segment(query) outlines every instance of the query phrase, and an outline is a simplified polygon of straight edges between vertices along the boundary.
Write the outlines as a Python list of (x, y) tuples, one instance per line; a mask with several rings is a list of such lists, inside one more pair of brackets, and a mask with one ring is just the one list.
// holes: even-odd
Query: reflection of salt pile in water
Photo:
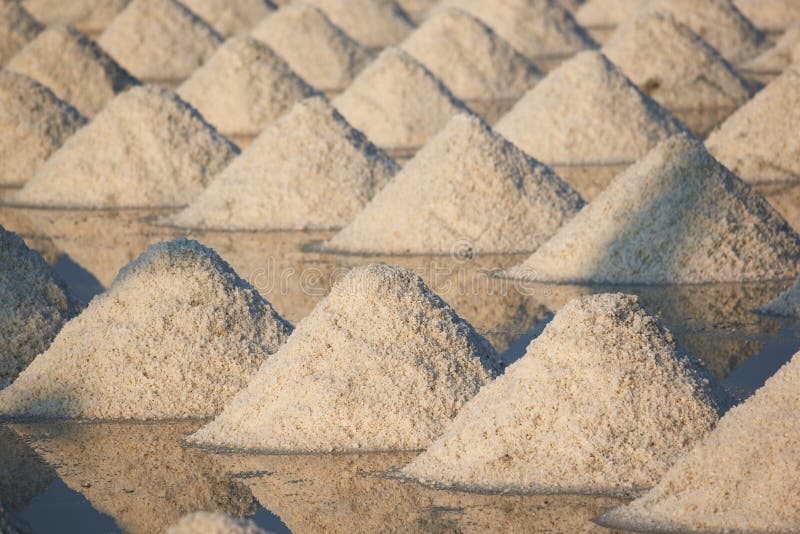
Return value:
[[(474, 116), (458, 115), (417, 154), (391, 182), (338, 234), (324, 245), (328, 250), (364, 253), (415, 254), (449, 254), (454, 252), (509, 253), (535, 250), (584, 205), (580, 196), (548, 168), (528, 156), (491, 130), (483, 121)], [(456, 250), (462, 243), (465, 250)]]
[(26, 43), (34, 39), (44, 28), (17, 2), (13, 0), (0, 0), (0, 67), (4, 66)]
[(799, 23), (790, 27), (781, 37), (774, 46), (743, 65), (744, 68), (754, 71), (780, 72), (790, 65), (800, 61), (800, 21)]
[(394, 0), (309, 0), (315, 5), (325, 12), (329, 19), (352, 37), (368, 47), (373, 48), (381, 48), (399, 43), (413, 30), (414, 26), (405, 13)]
[(182, 3), (208, 23), (220, 34), (225, 37), (245, 34), (261, 19), (267, 16), (274, 11), (275, 7), (270, 0), (182, 0)]
[(759, 311), (770, 314), (784, 316), (800, 317), (800, 279), (793, 286), (773, 300), (759, 309)]
[(24, 74), (41, 83), (51, 90), (60, 98), (72, 104), (82, 113), (88, 116), (96, 114), (117, 94), (138, 83), (95, 43), (76, 30), (65, 26), (55, 26), (47, 29), (23, 48), (5, 67), (10, 70)]
[(340, 228), (349, 222), (398, 170), (397, 165), (359, 132), (355, 130), (320, 96), (301, 101), (288, 113), (270, 125), (265, 130), (242, 155), (233, 161), (186, 210), (172, 217), (171, 221), (179, 226), (232, 230), (264, 230), (287, 229), (298, 230)]
[(764, 30), (781, 30), (796, 21), (800, 21), (800, 4), (795, 0), (734, 0), (736, 7), (758, 28)]
[(177, 240), (152, 246), (135, 261), (123, 268), (107, 293), (95, 298), (81, 315), (66, 324), (49, 349), (38, 357), (14, 383), (0, 394), (0, 413), (26, 416), (75, 417), (101, 419), (156, 419), (212, 416), (235, 393), (240, 390), (265, 359), (277, 350), (291, 331), (291, 326), (278, 316), (272, 306), (212, 251), (193, 241)]
[(23, 5), (36, 19), (47, 25), (65, 24), (74, 27), (80, 31), (91, 34), (97, 34), (103, 31), (118, 13), (123, 10), (130, 0), (23, 0)]
[(612, 28), (634, 15), (639, 8), (644, 4), (644, 0), (587, 0), (583, 5), (579, 7), (575, 14), (575, 19), (582, 25), (588, 28)]
[(746, 532), (795, 532), (800, 522), (800, 466), (796, 460), (800, 455), (800, 440), (797, 415), (800, 411), (800, 396), (797, 391), (800, 380), (800, 352), (743, 404), (733, 409), (719, 421), (717, 428), (672, 467), (656, 487), (631, 504), (602, 516), (602, 522), (649, 530), (669, 531)]
[(185, 516), (176, 524), (168, 528), (166, 534), (268, 534), (250, 520), (239, 520), (222, 513), (201, 511), (188, 514)]
[(169, 91), (151, 86), (133, 87), (115, 98), (89, 124), (67, 140), (62, 147), (47, 160), (23, 189), (10, 197), (12, 202), (31, 205), (99, 208), (104, 207), (156, 207), (184, 205), (198, 195), (209, 181), (238, 153), (238, 149), (213, 129), (193, 108)]
[(375, 265), (355, 269), (332, 288), (331, 293), (300, 323), (285, 347), (268, 359), (245, 390), (232, 399), (220, 416), (189, 438), (192, 442), (240, 448), (291, 451), (320, 451), (418, 449), (429, 444), (464, 403), (495, 375), (498, 365), (491, 345), (411, 272), (398, 267)]
[(32, 529), (28, 525), (23, 522), (10, 510), (3, 503), (0, 499), (0, 532), (11, 534), (25, 534), (32, 533)]
[(402, 471), (406, 475), (430, 483), (496, 491), (625, 491), (653, 485), (688, 445), (701, 437), (716, 423), (719, 412), (728, 403), (726, 395), (710, 382), (703, 368), (676, 347), (671, 334), (642, 309), (636, 297), (619, 294), (606, 294), (579, 299), (565, 306), (528, 348), (526, 355), (464, 406), (442, 436)]
[[(0, 457), (0, 501), (13, 511), (20, 512), (27, 508), (33, 498), (45, 492), (55, 477), (55, 471), (16, 433), (5, 425), (0, 427), (0, 449), (4, 453)], [(0, 523), (0, 532), (6, 533)]]

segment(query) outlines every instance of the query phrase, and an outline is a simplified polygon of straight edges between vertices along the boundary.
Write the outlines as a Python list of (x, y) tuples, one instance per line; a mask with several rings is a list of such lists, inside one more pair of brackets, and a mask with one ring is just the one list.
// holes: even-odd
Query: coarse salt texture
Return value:
[(585, 51), (567, 61), (550, 73), (514, 105), (512, 109), (496, 123), (495, 129), (527, 153), (549, 164), (620, 164), (634, 162), (657, 144), (673, 134), (686, 131), (685, 127), (667, 111), (636, 87), (621, 71), (599, 52)]
[(30, 41), (34, 39), (43, 29), (42, 25), (25, 10), (18, 2), (11, 0), (0, 0), (0, 67), (4, 66), (10, 59)]
[(300, 100), (314, 94), (315, 90), (290, 69), (286, 62), (266, 45), (252, 38), (244, 37), (233, 37), (220, 47), (207, 63), (193, 73), (177, 90), (177, 94), (197, 109), (204, 118), (226, 135), (256, 135), (269, 123), (284, 113)]
[(146, 207), (185, 206), (202, 191), (213, 176), (223, 169), (238, 152), (237, 148), (215, 131), (194, 109), (168, 90), (150, 86), (139, 86), (122, 93), (113, 100), (87, 125), (70, 138), (39, 169), (24, 188), (10, 197), (11, 202), (28, 205), (91, 208)]
[(357, 75), (373, 58), (372, 53), (337, 26), (318, 8), (308, 2), (294, 1), (278, 10), (273, 15), (266, 17), (254, 27), (250, 35), (268, 45), (286, 61), (307, 82), (323, 91), (340, 91), (347, 87)]
[(795, 0), (733, 0), (736, 7), (757, 27), (763, 30), (768, 30), (779, 31), (785, 29), (790, 25), (796, 22), (800, 22), (800, 4)]
[(774, 315), (800, 318), (800, 279), (794, 285), (781, 294), (776, 298), (757, 310), (763, 313)]
[(225, 514), (218, 512), (209, 512), (201, 511), (185, 515), (178, 523), (170, 527), (166, 530), (166, 534), (268, 534), (264, 530), (258, 527), (253, 521), (246, 519), (237, 519)]
[(694, 358), (679, 349), (670, 333), (642, 308), (637, 297), (620, 294), (602, 294), (576, 299), (565, 305), (527, 349), (526, 354), (464, 406), (439, 439), (401, 471), (405, 475), (427, 483), (491, 491), (624, 492), (654, 485), (680, 455), (714, 426), (729, 401)]
[(308, 0), (326, 13), (330, 20), (349, 35), (369, 48), (381, 48), (397, 44), (401, 41), (414, 29), (414, 25), (410, 20), (407, 15), (394, 0)]
[(635, 14), (638, 9), (643, 5), (646, 0), (589, 0), (575, 11), (575, 18), (577, 22), (586, 27), (612, 27), (616, 26)]
[(299, 103), (288, 113), (267, 127), (263, 133), (211, 183), (191, 206), (171, 218), (171, 222), (182, 227), (234, 230), (315, 230), (340, 228), (350, 221), (399, 169), (392, 159), (351, 126), (323, 97), (313, 97)]
[(58, 98), (48, 89), (37, 82), (23, 75), (3, 69), (0, 73), (0, 170), (0, 185), (19, 185), (25, 183), (54, 151), (62, 145), (64, 141), (86, 123), (86, 119), (76, 110)]
[(144, 80), (174, 80), (186, 78), (197, 68), (207, 61), (222, 42), (222, 37), (206, 23), (177, 0), (133, 0), (112, 22), (99, 38), (98, 43), (126, 69), (135, 76)]
[(263, 362), (284, 343), (292, 328), (264, 299), (212, 250), (194, 241), (180, 239), (150, 246), (140, 257), (123, 268), (108, 290), (95, 298), (80, 315), (66, 324), (47, 351), (39, 355), (12, 385), (0, 393), (0, 413), (15, 416), (86, 418), (91, 419), (160, 419), (209, 417), (219, 412), (226, 401), (243, 387)]
[(228, 37), (246, 34), (257, 22), (272, 13), (277, 7), (269, 0), (182, 0), (183, 4), (211, 25), (221, 36)]
[(740, 282), (794, 278), (800, 273), (800, 238), (765, 199), (714, 159), (697, 140), (685, 135), (677, 135), (660, 144), (641, 160), (616, 177), (606, 189), (522, 264), (506, 272), (509, 277), (552, 282), (583, 282), (647, 284), (674, 283)]
[(56, 25), (63, 24), (72, 26), (81, 31), (95, 34), (103, 31), (120, 11), (126, 7), (130, 0), (23, 0), (22, 4), (36, 19), (47, 25)]
[(774, 46), (766, 50), (761, 54), (744, 64), (742, 68), (753, 71), (781, 72), (787, 67), (795, 63), (800, 62), (800, 17), (798, 17), (798, 23), (787, 29)]
[(193, 443), (235, 448), (295, 452), (416, 449), (425, 447), (434, 440), (462, 405), (496, 374), (498, 366), (494, 349), (412, 272), (396, 266), (372, 265), (358, 268), (348, 273), (298, 326), (286, 345), (264, 364), (245, 390), (232, 399), (220, 416), (188, 438)]
[(676, 463), (653, 489), (627, 506), (613, 510), (600, 518), (604, 524), (626, 525), (632, 528), (663, 531), (742, 532), (796, 533), (800, 524), (800, 440), (797, 416), (800, 410), (800, 353), (798, 353), (745, 402), (729, 411), (719, 422), (715, 430)]
[(534, 250), (551, 236), (584, 205), (580, 195), (548, 168), (527, 155), (497, 134), (478, 117), (458, 115), (412, 159), (394, 179), (339, 233), (323, 246), (328, 250), (362, 253), (425, 254), (448, 254), (456, 252), (489, 253), (508, 253)]
[(138, 83), (93, 41), (78, 31), (67, 26), (52, 26), (44, 31), (28, 44), (6, 65), (7, 69), (24, 74), (38, 81), (53, 91), (57, 96), (73, 105), (83, 114), (90, 117), (96, 114), (117, 94)]
[(517, 99), (538, 82), (541, 76), (535, 66), (488, 26), (460, 9), (454, 8), (443, 8), (435, 12), (401, 44), (402, 48), (422, 63), (436, 76), (461, 100)]

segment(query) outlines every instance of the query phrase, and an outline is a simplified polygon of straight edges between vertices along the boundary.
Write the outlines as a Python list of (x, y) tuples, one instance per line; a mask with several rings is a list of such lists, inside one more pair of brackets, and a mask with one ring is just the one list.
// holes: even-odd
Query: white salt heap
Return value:
[(549, 164), (615, 164), (635, 161), (658, 143), (673, 134), (686, 131), (684, 126), (654, 101), (639, 90), (621, 71), (599, 52), (586, 51), (565, 62), (525, 95), (495, 126), (496, 130), (529, 154)]
[(700, 142), (680, 134), (660, 144), (645, 157), (615, 178), (607, 188), (526, 261), (508, 272), (511, 277), (557, 282), (640, 283), (645, 284), (676, 283), (736, 282), (793, 278), (800, 274), (800, 238), (764, 198), (711, 157)]
[(785, 29), (790, 25), (796, 22), (800, 22), (800, 3), (795, 0), (734, 0), (736, 7), (757, 27), (763, 30), (781, 30)]
[(268, 124), (291, 108), (295, 103), (315, 93), (314, 89), (292, 71), (285, 61), (266, 45), (254, 39), (245, 37), (233, 37), (218, 49), (208, 62), (194, 72), (177, 90), (177, 94), (198, 110), (204, 118), (226, 135), (256, 135)]
[(578, 9), (575, 14), (575, 18), (577, 22), (586, 27), (613, 27), (621, 23), (635, 14), (638, 9), (643, 5), (646, 0), (589, 0)]
[(156, 419), (209, 417), (219, 412), (225, 402), (243, 387), (263, 362), (283, 344), (292, 329), (253, 288), (239, 277), (215, 252), (194, 241), (180, 239), (150, 246), (141, 256), (122, 269), (108, 290), (92, 300), (84, 312), (66, 324), (47, 351), (39, 355), (11, 386), (0, 392), (0, 412), (7, 415), (101, 419)]
[(267, 127), (261, 135), (213, 181), (191, 206), (170, 219), (177, 226), (232, 230), (300, 230), (340, 228), (350, 221), (398, 170), (397, 165), (359, 132), (353, 129), (336, 110), (320, 96), (301, 101), (288, 113)]
[(182, 3), (208, 23), (222, 36), (227, 37), (246, 34), (258, 21), (272, 13), (277, 7), (269, 0), (182, 0)]
[(538, 82), (541, 76), (535, 66), (486, 25), (465, 12), (455, 8), (443, 8), (435, 12), (401, 44), (402, 48), (422, 63), (435, 75), (444, 82), (457, 97), (466, 100), (516, 99)]
[(369, 64), (344, 92), (333, 100), (333, 104), (352, 125), (363, 132), (377, 145), (387, 148), (404, 148), (421, 146), (444, 126), (451, 117), (460, 112), (469, 111), (463, 103), (454, 96), (446, 86), (420, 63), (399, 48), (388, 48), (381, 53), (376, 60)]
[(349, 35), (369, 48), (381, 48), (399, 43), (413, 30), (414, 25), (395, 0), (308, 0), (324, 11), (331, 21), (343, 30)]
[(200, 511), (188, 514), (181, 518), (179, 522), (167, 529), (166, 534), (268, 534), (264, 530), (258, 527), (253, 521), (246, 519), (237, 519), (219, 512), (208, 512)]
[(208, 125), (194, 109), (168, 90), (150, 86), (139, 86), (128, 90), (114, 99), (89, 124), (67, 140), (38, 170), (24, 188), (10, 197), (12, 202), (29, 205), (92, 208), (131, 207), (160, 207), (185, 205), (197, 196), (212, 178), (238, 153), (238, 149)]
[(800, 17), (798, 17), (798, 23), (787, 29), (774, 46), (768, 49), (758, 56), (745, 63), (742, 67), (749, 70), (762, 71), (781, 72), (787, 67), (795, 63), (800, 62)]
[(449, 254), (458, 246), (476, 253), (506, 253), (532, 251), (548, 239), (584, 205), (580, 196), (548, 168), (531, 158), (491, 130), (484, 122), (475, 116), (459, 115), (451, 120), (356, 217), (353, 221), (324, 246), (331, 250), (364, 253), (421, 254)]
[(356, 76), (373, 58), (372, 54), (363, 46), (330, 21), (322, 11), (309, 3), (301, 1), (295, 1), (277, 10), (273, 15), (264, 18), (251, 32), (251, 36), (265, 43), (288, 62), (291, 67), (309, 83), (321, 90), (330, 91), (340, 91), (349, 85)]
[(0, 67), (4, 66), (26, 43), (34, 39), (44, 28), (18, 3), (12, 0), (0, 0)]
[(184, 78), (210, 58), (222, 41), (221, 37), (205, 22), (176, 0), (133, 0), (127, 8), (115, 18), (98, 40), (99, 44), (133, 75), (143, 80), (172, 80)]
[(706, 142), (709, 151), (721, 162), (738, 175), (750, 182), (800, 181), (800, 138), (797, 134), (800, 123), (800, 64), (790, 67), (746, 104), (740, 108), (709, 136)]
[(63, 24), (72, 26), (83, 32), (95, 34), (103, 31), (118, 13), (124, 9), (131, 0), (23, 0), (23, 5), (36, 19), (47, 25), (56, 25)]
[(60, 98), (70, 103), (85, 115), (91, 117), (98, 112), (117, 94), (138, 83), (106, 53), (95, 43), (75, 29), (65, 26), (52, 26), (26, 45), (5, 67), (11, 70), (29, 76), (49, 88)]
[(503, 375), (483, 388), (476, 397), (466, 404), (437, 441), (401, 471), (404, 475), (429, 483), (494, 491), (619, 492), (652, 486), (683, 452), (713, 427), (729, 400), (694, 359), (678, 348), (671, 334), (641, 307), (637, 297), (620, 294), (600, 294), (574, 300), (563, 307), (535, 340), (529, 345), (525, 356), (510, 366)]
[(18, 185), (26, 182), (53, 152), (57, 150), (68, 137), (85, 124), (86, 120), (79, 112), (58, 98), (47, 88), (25, 76), (3, 69), (0, 73), (0, 170), (0, 184), (9, 185)]
[(797, 532), (800, 520), (800, 428), (797, 421), (800, 410), (800, 353), (798, 353), (744, 403), (728, 412), (713, 431), (670, 469), (656, 487), (627, 506), (609, 512), (600, 518), (603, 523), (622, 524), (633, 528), (674, 532), (694, 531), (713, 532), (759, 532), (782, 533)]
[(424, 284), (421, 278), (404, 268), (382, 265), (372, 265), (351, 270), (299, 325), (284, 347), (268, 359), (246, 388), (229, 402), (222, 414), (189, 438), (190, 442), (236, 448), (310, 452), (368, 450), (420, 449), (432, 442), (462, 405), (496, 374), (497, 366), (493, 347)]
[(796, 317), (800, 318), (800, 279), (794, 285), (774, 299), (759, 309), (759, 311), (768, 314), (781, 316)]

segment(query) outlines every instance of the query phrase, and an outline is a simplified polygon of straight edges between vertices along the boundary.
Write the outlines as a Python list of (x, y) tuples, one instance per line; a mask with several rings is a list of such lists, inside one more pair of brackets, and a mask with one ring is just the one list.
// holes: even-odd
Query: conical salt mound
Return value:
[(138, 258), (122, 269), (107, 292), (93, 299), (84, 312), (66, 324), (47, 351), (39, 355), (12, 385), (0, 393), (0, 413), (15, 416), (87, 418), (92, 419), (157, 419), (210, 417), (219, 412), (225, 402), (243, 387), (264, 361), (283, 344), (292, 329), (253, 288), (239, 277), (215, 252), (194, 241), (180, 240), (152, 245)]
[(55, 26), (47, 29), (23, 48), (5, 67), (10, 70), (24, 74), (38, 81), (50, 89), (60, 98), (72, 104), (83, 114), (90, 117), (96, 114), (117, 94), (138, 83), (94, 42), (76, 30), (66, 26)]
[(749, 182), (775, 182), (800, 180), (800, 137), (796, 134), (800, 125), (800, 63), (789, 68), (779, 77), (771, 82), (750, 101), (740, 108), (709, 136), (706, 142), (709, 151), (721, 162), (738, 175)]
[(288, 113), (267, 127), (261, 135), (213, 181), (191, 206), (170, 219), (177, 226), (232, 230), (300, 230), (340, 228), (350, 221), (398, 170), (397, 165), (382, 151), (346, 122), (342, 116), (320, 96), (301, 101)]
[(291, 67), (309, 83), (321, 90), (330, 91), (340, 91), (349, 85), (356, 76), (373, 58), (372, 54), (363, 46), (330, 21), (324, 12), (307, 2), (295, 1), (277, 10), (273, 15), (264, 18), (251, 32), (251, 36), (267, 44), (289, 63)]
[(177, 90), (178, 95), (192, 105), (212, 124), (226, 135), (256, 135), (268, 124), (291, 108), (295, 103), (314, 94), (315, 90), (291, 70), (289, 66), (266, 45), (251, 38), (235, 37), (228, 40), (211, 58), (205, 65), (194, 72)]
[(725, 60), (712, 47), (685, 25), (679, 23), (670, 15), (656, 13), (631, 19), (618, 28), (610, 40), (605, 43), (602, 52), (647, 94), (663, 106), (672, 109), (690, 109), (724, 107), (738, 107), (749, 99), (750, 93), (747, 84)]
[(639, 90), (621, 71), (599, 52), (587, 51), (579, 54), (553, 71), (523, 97), (495, 126), (496, 130), (529, 154), (549, 164), (620, 164), (634, 162), (658, 143), (676, 133), (685, 132), (685, 127), (654, 101)]
[(420, 277), (400, 267), (373, 265), (354, 269), (334, 286), (330, 294), (301, 322), (285, 346), (267, 360), (245, 390), (232, 399), (219, 416), (188, 439), (195, 443), (237, 448), (310, 452), (364, 450), (420, 449), (432, 442), (464, 403), (495, 375), (497, 366), (493, 347), (424, 284)]
[(171, 526), (166, 530), (166, 534), (267, 534), (267, 532), (256, 525), (252, 520), (246, 519), (237, 519), (223, 513), (199, 511), (188, 514), (181, 518), (179, 522)]
[(758, 56), (747, 62), (743, 66), (743, 68), (756, 71), (781, 72), (787, 67), (795, 63), (800, 62), (800, 17), (798, 17), (798, 24), (791, 27), (785, 32), (773, 47), (768, 49)]
[(246, 34), (258, 21), (272, 13), (277, 7), (269, 0), (182, 0), (183, 4), (211, 25), (220, 35), (227, 37)]
[(44, 28), (18, 3), (12, 0), (0, 0), (0, 68), (4, 65), (30, 41), (34, 39)]
[(406, 14), (394, 0), (308, 0), (325, 12), (329, 19), (349, 35), (369, 48), (381, 48), (399, 43), (413, 30), (414, 26)]
[(794, 285), (776, 298), (759, 309), (760, 312), (768, 314), (781, 316), (796, 317), (800, 318), (800, 279)]
[(733, 0), (736, 6), (758, 29), (777, 31), (783, 30), (795, 22), (800, 22), (800, 4), (795, 0)]
[(623, 492), (653, 485), (686, 448), (712, 428), (729, 401), (721, 389), (710, 384), (710, 378), (695, 360), (677, 347), (670, 333), (642, 308), (637, 297), (620, 294), (602, 294), (576, 299), (564, 306), (528, 348), (525, 356), (510, 366), (502, 376), (482, 389), (477, 396), (465, 405), (440, 438), (401, 472), (427, 483), (495, 491)]
[(471, 100), (516, 99), (537, 83), (541, 77), (535, 66), (486, 25), (465, 12), (455, 8), (446, 8), (435, 11), (421, 27), (415, 30), (400, 46), (422, 63), (449, 87), (458, 98)]
[(385, 148), (415, 148), (421, 146), (432, 136), (444, 127), (451, 117), (460, 112), (469, 111), (467, 107), (451, 93), (449, 89), (426, 68), (407, 53), (397, 48), (390, 48), (383, 51), (378, 58), (366, 67), (345, 92), (333, 100), (333, 104), (352, 125), (363, 132), (376, 144)]
[(4, 69), (0, 73), (0, 170), (0, 185), (16, 185), (25, 183), (53, 152), (57, 150), (67, 138), (85, 124), (86, 120), (78, 111), (59, 99), (47, 88), (25, 76)]
[(630, 504), (601, 516), (603, 524), (623, 525), (640, 530), (674, 532), (755, 532), (788, 533), (797, 531), (800, 520), (800, 431), (797, 417), (800, 412), (800, 353), (798, 353), (745, 402), (729, 411), (713, 431), (670, 469), (656, 487)]
[(83, 32), (94, 34), (102, 32), (118, 14), (126, 7), (131, 0), (24, 0), (23, 5), (36, 19), (47, 25), (69, 25)]
[(800, 274), (800, 238), (787, 223), (761, 196), (715, 160), (698, 141), (680, 134), (660, 144), (645, 157), (615, 178), (607, 188), (527, 260), (507, 273), (510, 277), (560, 282), (639, 283), (646, 284), (671, 283), (738, 282), (793, 278)]
[(575, 13), (575, 18), (577, 22), (586, 27), (606, 27), (608, 28), (616, 26), (635, 14), (638, 9), (645, 3), (645, 0), (587, 0)]
[(112, 22), (99, 38), (97, 42), (134, 76), (144, 80), (173, 80), (186, 78), (197, 68), (207, 61), (222, 42), (222, 38), (206, 23), (177, 0), (134, 0)]
[(422, 254), (450, 254), (457, 248), (476, 253), (508, 253), (534, 250), (551, 236), (584, 205), (581, 197), (548, 168), (528, 156), (491, 130), (484, 122), (474, 116), (460, 115), (453, 118), (356, 217), (352, 222), (324, 245), (330, 250), (365, 253)]
[(65, 288), (39, 254), (29, 249), (20, 237), (0, 226), (0, 323), (0, 389), (9, 385), (34, 358), (48, 347), (66, 321), (77, 312), (77, 305)]
[(126, 91), (114, 99), (89, 124), (67, 140), (40, 168), (24, 188), (10, 197), (11, 202), (28, 205), (88, 208), (163, 207), (186, 205), (202, 191), (213, 176), (220, 172), (238, 152), (237, 148), (208, 125), (194, 109), (168, 90), (150, 86), (139, 86)]

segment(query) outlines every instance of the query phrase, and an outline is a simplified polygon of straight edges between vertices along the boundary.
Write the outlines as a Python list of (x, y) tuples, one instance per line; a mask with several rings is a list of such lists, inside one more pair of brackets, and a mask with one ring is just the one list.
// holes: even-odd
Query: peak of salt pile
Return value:
[(443, 81), (458, 98), (468, 100), (516, 99), (538, 82), (541, 76), (535, 66), (501, 37), (483, 23), (457, 8), (443, 8), (435, 12), (401, 44), (402, 48), (426, 66), (436, 76)]
[(759, 309), (760, 312), (773, 315), (793, 317), (800, 317), (800, 279), (795, 284), (777, 297)]
[(749, 99), (750, 95), (747, 84), (719, 54), (699, 36), (686, 26), (676, 21), (671, 15), (658, 13), (631, 18), (621, 25), (609, 40), (604, 44), (603, 53), (646, 93), (660, 104), (670, 109), (683, 109), (725, 107), (737, 107)]
[(795, 532), (800, 524), (800, 466), (796, 460), (800, 455), (800, 428), (797, 423), (800, 410), (800, 353), (798, 353), (745, 402), (729, 411), (710, 434), (672, 467), (655, 488), (630, 504), (601, 516), (602, 523), (652, 531), (755, 532)]
[(79, 316), (67, 323), (46, 352), (40, 354), (12, 385), (0, 393), (0, 412), (7, 415), (101, 419), (156, 419), (209, 417), (219, 412), (225, 402), (243, 387), (264, 361), (281, 346), (291, 331), (291, 326), (279, 316), (268, 302), (213, 251), (194, 241), (179, 239), (150, 246), (141, 256), (123, 268), (107, 291), (94, 299)]
[(645, 0), (588, 0), (586, 3), (579, 7), (575, 14), (575, 18), (577, 22), (586, 27), (613, 27), (621, 23), (635, 14), (638, 9), (644, 4)]
[(182, 0), (182, 3), (208, 23), (222, 36), (227, 37), (246, 34), (256, 23), (273, 12), (277, 7), (269, 0)]
[(283, 451), (332, 451), (418, 449), (427, 446), (466, 401), (495, 375), (498, 365), (493, 347), (424, 284), (421, 278), (405, 268), (372, 264), (349, 272), (298, 326), (286, 344), (264, 364), (245, 389), (230, 401), (221, 415), (189, 438), (191, 442), (237, 448)]
[(26, 182), (53, 152), (57, 150), (67, 138), (85, 124), (86, 120), (79, 112), (58, 98), (48, 89), (37, 82), (23, 75), (3, 69), (0, 73), (0, 170), (0, 184), (21, 184)]
[(438, 134), (428, 142), (391, 182), (338, 234), (324, 245), (331, 250), (365, 253), (422, 254), (449, 254), (462, 243), (475, 253), (510, 253), (534, 250), (551, 236), (584, 205), (580, 195), (550, 170), (496, 134), (481, 120), (475, 116), (458, 115)]
[(237, 519), (225, 514), (218, 512), (210, 512), (201, 511), (188, 514), (181, 518), (179, 522), (167, 529), (166, 534), (266, 534), (268, 533), (256, 525), (252, 520), (246, 519)]
[(385, 50), (359, 74), (346, 91), (334, 99), (332, 103), (353, 126), (363, 132), (376, 144), (385, 148), (418, 148), (440, 130), (457, 113), (470, 111), (465, 104), (456, 98), (445, 85), (424, 66), (401, 49), (392, 47)]
[(133, 0), (112, 22), (99, 38), (98, 43), (126, 69), (135, 76), (144, 80), (173, 80), (185, 78), (209, 59), (216, 49), (222, 42), (222, 38), (206, 23), (177, 0)]
[(603, 294), (576, 299), (564, 306), (528, 348), (526, 354), (464, 406), (439, 439), (401, 471), (406, 475), (428, 483), (495, 491), (620, 492), (653, 485), (687, 447), (711, 429), (729, 400), (693, 358), (678, 348), (670, 332), (642, 308), (637, 297), (620, 294)]
[(177, 93), (200, 112), (204, 118), (226, 135), (256, 135), (268, 124), (291, 108), (295, 103), (314, 94), (315, 90), (290, 69), (286, 62), (266, 45), (254, 39), (245, 37), (233, 37), (220, 47), (207, 63), (198, 69), (177, 89)]
[(496, 130), (529, 154), (549, 164), (616, 164), (634, 162), (658, 143), (674, 134), (686, 131), (685, 127), (652, 99), (641, 92), (621, 71), (599, 52), (587, 51), (578, 54), (551, 72), (522, 98), (495, 126)]
[(800, 4), (795, 0), (734, 0), (736, 7), (758, 28), (764, 30), (781, 30), (794, 23), (800, 21)]
[(90, 117), (98, 112), (117, 94), (138, 83), (106, 53), (94, 42), (75, 29), (65, 26), (52, 26), (41, 33), (24, 47), (7, 65), (7, 69), (27, 75), (49, 88), (60, 98), (70, 103), (85, 115)]
[(36, 19), (47, 25), (69, 25), (87, 33), (96, 34), (104, 30), (119, 12), (121, 12), (131, 0), (24, 0), (23, 5)]
[(215, 131), (194, 109), (168, 90), (150, 86), (139, 86), (130, 89), (115, 98), (87, 125), (66, 141), (38, 170), (25, 187), (9, 198), (14, 203), (30, 205), (93, 208), (185, 206), (202, 191), (213, 176), (222, 170), (238, 152), (237, 148)]
[(252, 31), (250, 35), (268, 45), (287, 61), (290, 66), (309, 83), (321, 90), (330, 91), (340, 91), (349, 85), (356, 76), (373, 58), (372, 54), (363, 46), (330, 21), (323, 11), (309, 3), (300, 1), (295, 1), (277, 10), (273, 15), (264, 18)]
[(27, 43), (32, 40), (44, 29), (18, 2), (11, 0), (0, 0), (0, 67), (4, 66)]
[(758, 56), (745, 63), (743, 67), (749, 70), (762, 71), (781, 72), (787, 67), (795, 63), (800, 62), (800, 17), (798, 17), (798, 23), (787, 29), (774, 46), (768, 49)]
[(331, 21), (353, 38), (370, 48), (382, 48), (399, 43), (414, 29), (414, 25), (395, 0), (308, 0), (326, 13)]
[(399, 169), (395, 162), (356, 130), (322, 97), (313, 97), (299, 103), (289, 112), (268, 126), (250, 146), (226, 168), (188, 208), (171, 218), (171, 222), (183, 227), (235, 230), (299, 230), (340, 228), (349, 222)]
[(638, 283), (646, 284), (667, 283), (739, 282), (793, 278), (800, 274), (800, 238), (780, 215), (761, 196), (715, 160), (698, 141), (685, 135), (678, 135), (664, 141), (638, 162), (616, 177), (606, 189), (521, 265), (507, 271), (510, 277), (559, 282)]

